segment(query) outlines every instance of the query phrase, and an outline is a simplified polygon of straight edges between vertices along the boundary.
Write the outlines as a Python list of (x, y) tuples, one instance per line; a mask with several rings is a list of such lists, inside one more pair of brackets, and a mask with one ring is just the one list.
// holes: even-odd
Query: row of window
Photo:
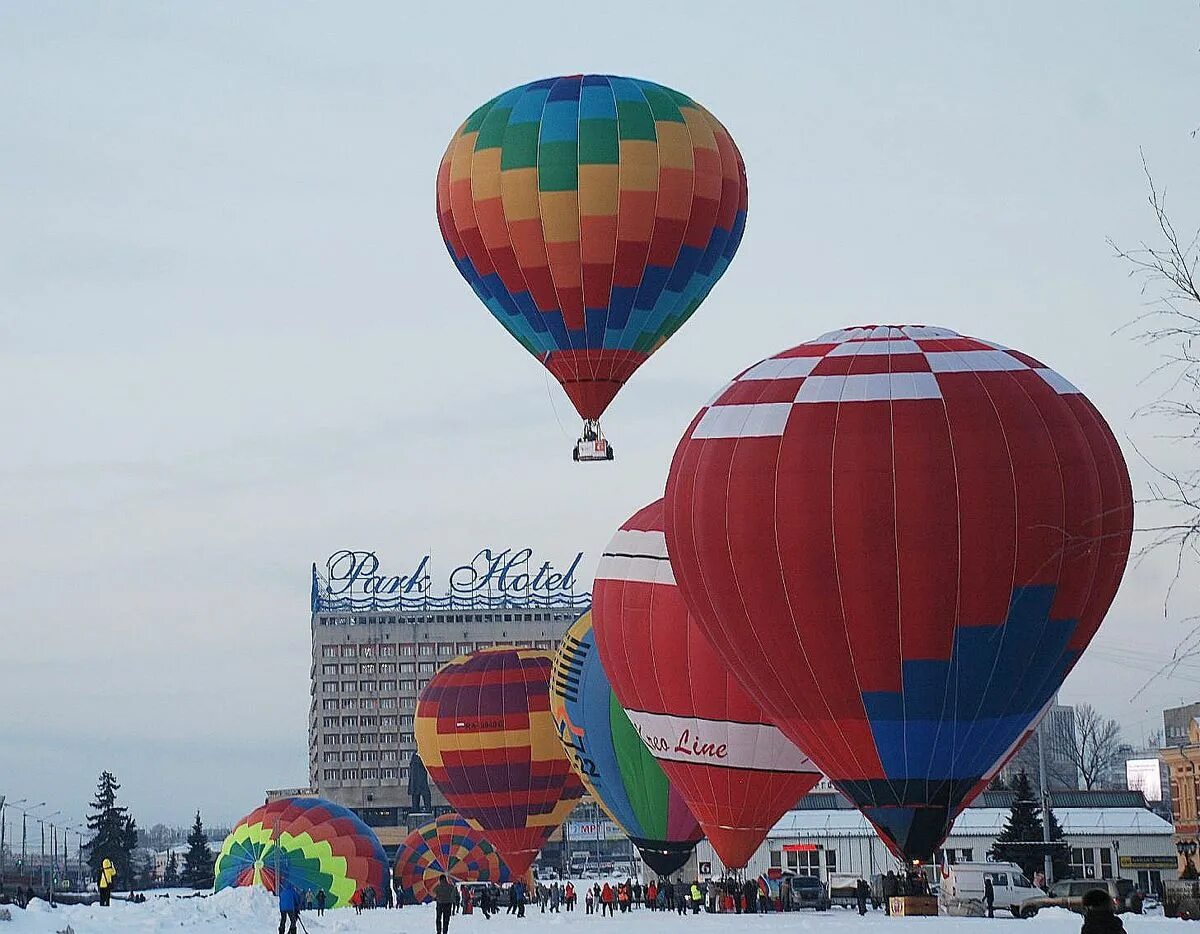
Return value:
[(409, 753), (393, 750), (355, 750), (338, 752), (327, 751), (322, 754), (322, 761), (326, 763), (348, 762), (407, 762), (411, 757)]
[(351, 643), (323, 645), (322, 658), (358, 658), (430, 656), (440, 656), (451, 657), (498, 646), (512, 646), (550, 650), (554, 648), (554, 640), (511, 640), (451, 643), (436, 643), (428, 642), (395, 644)]
[(408, 769), (391, 767), (373, 768), (351, 768), (345, 769), (327, 768), (323, 770), (323, 781), (340, 781), (347, 782), (376, 779), (398, 779), (402, 781), (408, 779)]
[(321, 735), (322, 745), (332, 746), (345, 745), (378, 745), (393, 746), (404, 742), (403, 736), (408, 736), (410, 743), (412, 734), (386, 733), (333, 733)]
[(578, 618), (579, 612), (561, 612), (536, 611), (530, 612), (452, 613), (438, 613), (406, 617), (398, 617), (393, 615), (379, 616), (319, 616), (319, 624), (327, 626), (352, 625), (371, 625), (469, 623), (526, 622), (572, 622)]
[[(321, 669), (322, 675), (329, 676), (340, 675), (373, 675), (377, 674), (384, 675), (427, 673), (434, 673), (438, 667), (438, 662), (402, 662), (398, 664), (394, 662), (364, 662), (360, 664), (352, 663), (334, 663), (324, 663)], [(328, 646), (324, 648), (338, 648)]]
[[(394, 714), (378, 716), (326, 716), (322, 718), (322, 727), (327, 730), (329, 729), (362, 727), (367, 728), (395, 728), (399, 722), (399, 717)], [(411, 734), (407, 740), (401, 735), (400, 742), (411, 741)], [(383, 736), (391, 736), (386, 732)]]
[(378, 692), (385, 693), (403, 692), (416, 693), (424, 689), (430, 679), (407, 679), (398, 681), (392, 680), (376, 681), (372, 680), (352, 681), (321, 681), (322, 689), (325, 693), (374, 693)]
[(797, 875), (817, 877), (821, 877), (822, 861), (822, 852), (824, 856), (824, 868), (827, 874), (837, 872), (837, 854), (835, 850), (823, 849), (814, 846), (810, 849), (781, 851), (772, 849), (769, 854), (771, 868), (785, 868)]
[[(408, 709), (415, 708), (416, 698), (401, 698), (398, 703), (396, 698), (388, 698), (368, 697), (364, 698), (343, 697), (322, 699), (321, 706), (322, 711), (349, 710), (372, 710), (404, 708)], [(411, 725), (413, 719), (412, 715), (400, 715), (400, 725)]]

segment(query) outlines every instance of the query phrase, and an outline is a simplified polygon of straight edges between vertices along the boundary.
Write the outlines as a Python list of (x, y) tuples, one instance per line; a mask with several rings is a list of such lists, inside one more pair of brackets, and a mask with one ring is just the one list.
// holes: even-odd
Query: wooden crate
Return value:
[(893, 896), (890, 900), (890, 912), (892, 916), (938, 916), (938, 902), (935, 896)]

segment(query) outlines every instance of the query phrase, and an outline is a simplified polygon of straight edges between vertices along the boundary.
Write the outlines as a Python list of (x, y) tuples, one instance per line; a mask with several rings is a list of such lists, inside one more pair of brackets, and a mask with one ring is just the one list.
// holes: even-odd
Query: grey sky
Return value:
[[(102, 767), (116, 771), (141, 822), (184, 823), (195, 806), (215, 821), (237, 819), (271, 786), (305, 783), (308, 686), (308, 565), (338, 547), (374, 548), (398, 572), (431, 549), (443, 568), (486, 544), (527, 543), (555, 559), (585, 549), (591, 566), (617, 523), (661, 492), (667, 461), (685, 423), (716, 386), (752, 361), (837, 326), (878, 321), (935, 323), (1025, 349), (1086, 390), (1121, 435), (1167, 465), (1189, 455), (1130, 414), (1163, 387), (1139, 382), (1157, 358), (1115, 330), (1139, 311), (1140, 294), (1103, 242), (1152, 233), (1137, 153), (1141, 145), (1184, 221), (1199, 223), (1195, 94), (1200, 13), (1194, 3), (877, 3), (331, 4), (51, 4), (28, 1), (0, 4), (0, 389), (4, 400), (0, 479), (0, 792), (80, 811)], [(487, 315), (445, 257), (432, 207), (435, 166), (456, 124), (492, 93), (536, 77), (584, 70), (647, 76), (692, 94), (728, 125), (748, 164), (751, 203), (747, 234), (732, 268), (694, 319), (635, 377), (604, 419), (620, 457), (614, 466), (578, 468), (567, 457), (576, 419), (560, 390)], [(1187, 568), (1169, 619), (1161, 613), (1171, 556), (1158, 554), (1132, 570), (1104, 628), (1062, 693), (1120, 716), (1135, 738), (1156, 725), (1160, 706), (1195, 697), (1200, 665), (1130, 701), (1145, 675), (1116, 659), (1127, 644), (1163, 659), (1199, 605), (1196, 568)], [(1139, 490), (1149, 474), (1125, 446)]]

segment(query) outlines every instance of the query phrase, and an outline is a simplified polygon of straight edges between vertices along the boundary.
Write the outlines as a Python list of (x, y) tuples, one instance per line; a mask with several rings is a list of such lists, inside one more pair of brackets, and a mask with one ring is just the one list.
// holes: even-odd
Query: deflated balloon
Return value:
[(825, 334), (748, 368), (696, 415), (675, 452), (666, 490), (666, 534), (676, 579), (694, 618), (747, 691), (863, 812), (898, 856), (929, 858), (948, 833), (950, 822), (1042, 710), (1095, 634), (1117, 591), (1128, 557), (1132, 524), (1131, 484), (1118, 445), (1102, 416), (1074, 384), (1027, 354), (937, 327), (868, 325)]

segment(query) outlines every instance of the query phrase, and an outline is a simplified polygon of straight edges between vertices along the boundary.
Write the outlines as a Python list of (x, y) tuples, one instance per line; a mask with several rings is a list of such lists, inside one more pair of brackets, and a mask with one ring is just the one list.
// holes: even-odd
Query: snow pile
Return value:
[[(545, 927), (564, 933), (568, 925), (581, 925), (600, 934), (693, 934), (744, 934), (748, 931), (826, 932), (844, 934), (869, 928), (883, 933), (916, 929), (924, 934), (949, 934), (1002, 922), (1015, 925), (1011, 934), (1078, 934), (1081, 918), (1062, 910), (1045, 910), (1027, 922), (1000, 915), (996, 920), (952, 918), (888, 918), (881, 912), (871, 912), (862, 919), (852, 910), (834, 909), (825, 913), (801, 912), (760, 915), (679, 915), (639, 910), (613, 918), (585, 915), (581, 906), (573, 913), (544, 914), (536, 907), (528, 908), (525, 920), (502, 913), (485, 922), (480, 914), (453, 917), (450, 929), (455, 934), (530, 934)], [(76, 934), (149, 934), (153, 932), (197, 932), (201, 934), (246, 934), (275, 932), (279, 918), (276, 899), (262, 889), (229, 889), (207, 898), (159, 898), (150, 892), (144, 905), (113, 901), (112, 907), (68, 906), (53, 908), (37, 900), (25, 911), (10, 906), (13, 922), (0, 922), (0, 934), (55, 934), (70, 928)], [(434, 929), (434, 909), (429, 905), (392, 910), (379, 909), (358, 915), (348, 908), (328, 912), (321, 919), (306, 911), (301, 918), (309, 934), (427, 934)], [(1123, 915), (1127, 931), (1162, 930), (1180, 923), (1163, 918)]]

